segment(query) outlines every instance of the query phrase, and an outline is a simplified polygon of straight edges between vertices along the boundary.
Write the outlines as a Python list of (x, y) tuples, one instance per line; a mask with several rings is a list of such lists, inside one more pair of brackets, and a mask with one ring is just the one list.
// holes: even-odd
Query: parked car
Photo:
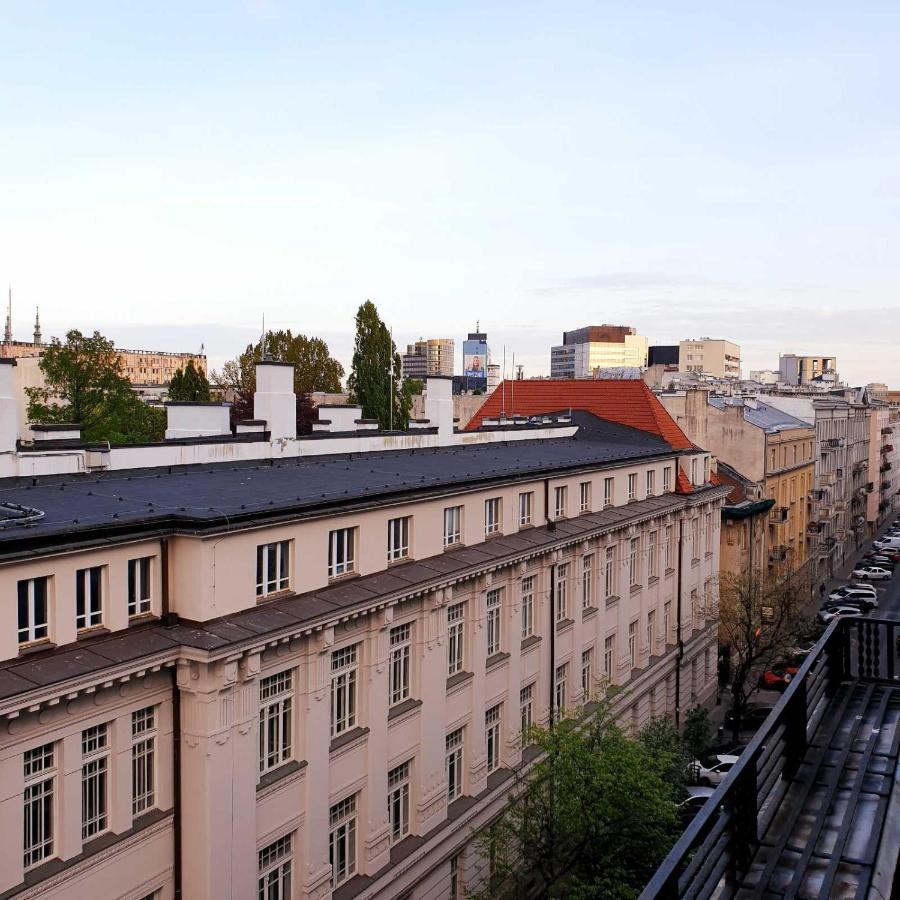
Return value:
[(860, 596), (848, 597), (842, 600), (836, 601), (828, 600), (822, 607), (823, 610), (828, 610), (843, 606), (852, 606), (858, 609), (866, 611), (870, 611), (878, 607), (878, 601), (870, 595), (864, 595)]
[(822, 623), (826, 624), (836, 617), (851, 616), (858, 616), (864, 614), (867, 610), (851, 605), (837, 605), (824, 609), (820, 610), (817, 616)]
[(892, 571), (884, 567), (871, 565), (865, 565), (857, 568), (852, 571), (852, 577), (867, 580), (889, 580), (892, 576)]
[(794, 661), (798, 668), (815, 647), (817, 642), (815, 639), (804, 640), (799, 641), (796, 646), (789, 648), (787, 655), (790, 659)]
[(720, 754), (708, 759), (702, 760), (694, 759), (690, 765), (691, 771), (696, 782), (701, 785), (711, 786), (720, 784), (737, 760), (739, 756)]
[(887, 569), (892, 572), (896, 569), (896, 564), (891, 558), (885, 555), (876, 553), (870, 553), (864, 555), (861, 559), (859, 565), (878, 566)]
[(783, 662), (773, 664), (760, 675), (758, 681), (758, 685), (760, 689), (769, 690), (785, 690), (799, 670), (798, 666)]
[[(740, 720), (741, 728), (749, 730), (758, 728), (765, 720), (774, 707), (770, 705), (757, 703), (747, 703)], [(732, 709), (726, 712), (724, 719), (725, 726), (733, 727), (735, 718), (735, 711)]]
[(887, 536), (881, 539), (874, 540), (872, 545), (874, 549), (878, 550), (889, 549), (900, 549), (900, 535), (896, 536)]
[(882, 555), (886, 555), (887, 557), (891, 559), (895, 562), (900, 562), (900, 549), (887, 547), (880, 550), (874, 551)]
[(838, 588), (832, 591), (828, 596), (828, 600), (839, 601), (846, 597), (860, 595), (864, 594), (872, 598), (877, 599), (877, 593), (874, 585), (863, 583), (857, 584), (849, 584)]
[(823, 605), (823, 608), (837, 605), (862, 605), (869, 609), (873, 609), (878, 607), (878, 599), (873, 589), (869, 591), (862, 589), (849, 587), (840, 589), (831, 593)]
[(678, 804), (677, 809), (679, 817), (682, 827), (686, 827), (696, 816), (714, 793), (714, 788), (706, 786), (691, 786), (687, 788), (688, 796)]

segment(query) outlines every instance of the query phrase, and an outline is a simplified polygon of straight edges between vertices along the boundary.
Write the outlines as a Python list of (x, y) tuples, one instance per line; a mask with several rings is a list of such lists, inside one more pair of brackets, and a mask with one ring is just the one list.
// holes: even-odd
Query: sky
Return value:
[(38, 305), (45, 335), (98, 328), (121, 346), (196, 351), (202, 342), (215, 368), (268, 326), (322, 337), (348, 369), (357, 307), (372, 298), (400, 346), (421, 336), (462, 338), (480, 322), (497, 362), (504, 348), (531, 376), (549, 372), (549, 350), (565, 330), (600, 323), (631, 324), (655, 344), (708, 335), (740, 343), (744, 369), (776, 368), (779, 351), (836, 355), (841, 376), (855, 384), (881, 380), (899, 388), (900, 285), (900, 4), (893, 2), (528, 3), (156, 2), (151, 4), (0, 2), (0, 285), (12, 285), (15, 335), (28, 339)]

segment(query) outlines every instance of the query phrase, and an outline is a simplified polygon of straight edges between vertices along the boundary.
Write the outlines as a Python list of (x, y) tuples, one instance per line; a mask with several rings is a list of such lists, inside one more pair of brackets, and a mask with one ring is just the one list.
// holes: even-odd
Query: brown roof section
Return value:
[(679, 494), (689, 494), (693, 493), (693, 487), (684, 471), (683, 471), (679, 465), (676, 483), (675, 492)]
[(504, 381), (483, 404), (466, 426), (466, 430), (477, 430), (485, 417), (499, 417), (500, 413), (531, 416), (567, 409), (582, 410), (603, 419), (656, 435), (678, 450), (690, 450), (694, 447), (646, 384), (638, 379), (622, 380), (574, 379), (536, 379), (528, 380)]

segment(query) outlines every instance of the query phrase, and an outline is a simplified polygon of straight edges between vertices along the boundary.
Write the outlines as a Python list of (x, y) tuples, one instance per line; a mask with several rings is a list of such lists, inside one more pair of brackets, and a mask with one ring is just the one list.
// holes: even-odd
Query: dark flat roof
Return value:
[(245, 522), (390, 502), (400, 497), (439, 493), (454, 488), (476, 487), (545, 475), (560, 476), (569, 470), (672, 454), (674, 449), (658, 436), (601, 420), (587, 413), (574, 413), (572, 422), (581, 426), (574, 437), (534, 439), (450, 447), (362, 453), (252, 463), (150, 468), (120, 472), (0, 480), (0, 500), (44, 512), (42, 519), (26, 526), (0, 517), (0, 556), (66, 544), (137, 534), (149, 529), (192, 530), (235, 525)]

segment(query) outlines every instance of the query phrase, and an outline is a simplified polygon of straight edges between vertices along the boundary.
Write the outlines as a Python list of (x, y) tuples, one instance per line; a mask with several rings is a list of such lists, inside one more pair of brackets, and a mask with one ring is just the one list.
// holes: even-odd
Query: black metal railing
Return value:
[(749, 869), (761, 839), (771, 823), (832, 698), (846, 681), (879, 682), (900, 686), (900, 667), (897, 662), (900, 621), (857, 617), (834, 619), (770, 714), (718, 788), (680, 838), (642, 893), (640, 899), (733, 896)]

